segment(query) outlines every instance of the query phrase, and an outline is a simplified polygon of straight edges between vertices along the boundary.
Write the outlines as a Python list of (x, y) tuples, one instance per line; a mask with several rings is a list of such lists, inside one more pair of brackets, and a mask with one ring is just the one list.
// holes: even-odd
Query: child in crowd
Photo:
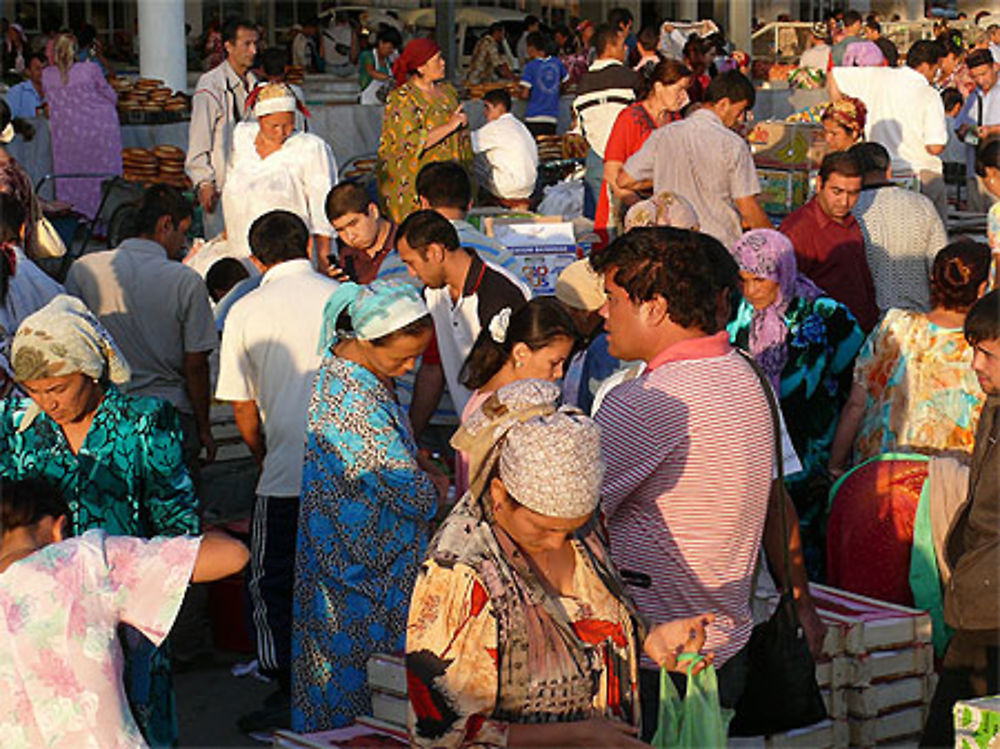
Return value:
[(541, 32), (529, 33), (526, 44), (530, 59), (524, 69), (520, 83), (520, 97), (528, 100), (524, 121), (533, 136), (556, 134), (556, 128), (559, 116), (559, 99), (561, 86), (568, 78), (568, 72), (561, 60), (552, 54), (554, 45), (550, 38)]
[(0, 689), (8, 708), (0, 716), (0, 746), (37, 746), (74, 748), (83, 746), (146, 747), (130, 711), (122, 682), (123, 657), (117, 634), (118, 625), (126, 622), (159, 646), (171, 629), (190, 581), (203, 582), (219, 579), (239, 571), (250, 557), (244, 544), (224, 534), (209, 532), (200, 538), (187, 536), (146, 540), (91, 530), (78, 537), (65, 539), (68, 506), (52, 486), (36, 478), (4, 483), (0, 497)]
[(510, 112), (512, 99), (505, 89), (493, 89), (485, 94), (483, 100), (487, 123), (471, 134), (472, 151), (476, 154), (475, 168), (481, 184), (503, 206), (518, 210), (527, 210), (537, 179), (538, 153), (534, 138), (528, 128)]

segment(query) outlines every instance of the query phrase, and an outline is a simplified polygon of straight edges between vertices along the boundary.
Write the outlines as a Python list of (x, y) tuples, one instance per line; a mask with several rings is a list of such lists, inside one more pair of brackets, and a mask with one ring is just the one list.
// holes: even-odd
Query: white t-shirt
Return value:
[(230, 401), (256, 400), (265, 434), (267, 452), (257, 489), (259, 495), (295, 498), (300, 494), (305, 441), (306, 414), (315, 375), (322, 358), (317, 351), (326, 302), (338, 286), (336, 282), (314, 271), (308, 259), (295, 259), (272, 267), (263, 276), (259, 287), (235, 303), (228, 314), (221, 344), (220, 367), (216, 399)]
[(947, 142), (947, 126), (941, 97), (930, 85), (924, 76), (911, 68), (836, 67), (832, 71), (836, 84), (843, 94), (861, 99), (868, 108), (866, 138), (884, 145), (891, 157), (893, 171), (928, 171), (940, 174), (943, 170), (942, 159), (927, 152), (926, 146), (945, 146)]
[(279, 150), (262, 160), (254, 146), (259, 127), (257, 121), (238, 124), (233, 133), (233, 148), (222, 198), (228, 242), (232, 257), (246, 257), (250, 255), (248, 232), (254, 220), (269, 211), (283, 209), (297, 214), (304, 220), (311, 234), (330, 236), (334, 234), (325, 212), (326, 197), (338, 178), (337, 164), (329, 145), (319, 137), (308, 133), (298, 132), (289, 137)]
[(476, 164), (477, 172), (490, 191), (498, 197), (508, 199), (522, 199), (530, 197), (534, 190), (537, 178), (538, 153), (535, 139), (522, 122), (509, 112), (471, 133), (472, 150), (477, 155)]

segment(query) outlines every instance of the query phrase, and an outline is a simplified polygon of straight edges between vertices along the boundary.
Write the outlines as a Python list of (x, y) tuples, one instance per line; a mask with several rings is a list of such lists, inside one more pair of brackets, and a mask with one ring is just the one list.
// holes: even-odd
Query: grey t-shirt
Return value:
[(117, 250), (87, 254), (72, 264), (66, 282), (67, 291), (81, 299), (106, 327), (121, 349), (132, 370), (132, 378), (126, 389), (132, 394), (159, 397), (169, 401), (181, 412), (191, 414), (193, 410), (186, 388), (183, 369), (184, 353), (211, 352), (219, 343), (206, 285), (198, 274), (178, 261), (169, 260), (162, 246), (150, 240), (134, 238), (124, 241)]
[(687, 198), (692, 204), (697, 214), (701, 231), (715, 237), (729, 249), (742, 234), (741, 217), (735, 206), (735, 200), (759, 194), (760, 186), (750, 150), (743, 138), (727, 128), (715, 113), (707, 109), (700, 109), (684, 120), (669, 124), (654, 131), (639, 150), (628, 159), (623, 168), (632, 177), (638, 180), (653, 179), (654, 195), (667, 190)]

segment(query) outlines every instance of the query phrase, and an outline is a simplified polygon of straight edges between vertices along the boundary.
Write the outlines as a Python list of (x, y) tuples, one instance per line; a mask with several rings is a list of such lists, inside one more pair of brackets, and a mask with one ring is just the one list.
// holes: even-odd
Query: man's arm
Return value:
[(200, 441), (205, 450), (205, 462), (210, 463), (214, 461), (216, 452), (216, 445), (212, 436), (209, 411), (210, 403), (209, 366), (208, 362), (209, 352), (185, 352), (182, 365), (186, 391), (192, 403)]
[(619, 169), (616, 181), (617, 190), (622, 193), (631, 192), (636, 193), (652, 191), (653, 183), (651, 179), (640, 180), (633, 177), (623, 167)]
[(197, 89), (192, 98), (192, 109), (189, 129), (187, 157), (185, 163), (185, 171), (198, 190), (198, 198), (203, 210), (214, 211), (218, 195), (216, 190), (218, 182), (212, 159), (212, 154), (215, 126), (218, 118), (222, 116), (222, 103), (218, 99), (216, 93), (206, 88)]
[(422, 363), (416, 374), (412, 399), (410, 409), (410, 416), (415, 438), (419, 439), (437, 408), (439, 404), (444, 391), (445, 381), (442, 365), (438, 363)]
[(259, 468), (263, 465), (266, 449), (261, 428), (260, 415), (255, 400), (233, 401), (232, 406), (237, 427)]
[(742, 198), (738, 198), (734, 200), (735, 205), (741, 217), (742, 222), (744, 226), (750, 229), (759, 228), (773, 228), (773, 225), (759, 202), (757, 195), (751, 195)]
[(925, 150), (930, 154), (936, 156), (941, 154), (945, 150), (945, 145), (925, 145)]
[[(772, 483), (764, 529), (763, 543), (769, 566), (780, 589), (791, 590), (796, 603), (799, 617), (805, 631), (810, 650), (815, 657), (821, 652), (826, 627), (820, 619), (809, 592), (797, 512), (792, 501), (780, 480), (775, 479)], [(783, 503), (788, 533), (787, 542), (782, 532), (781, 508)], [(789, 566), (787, 578), (784, 558), (786, 547), (789, 559)]]

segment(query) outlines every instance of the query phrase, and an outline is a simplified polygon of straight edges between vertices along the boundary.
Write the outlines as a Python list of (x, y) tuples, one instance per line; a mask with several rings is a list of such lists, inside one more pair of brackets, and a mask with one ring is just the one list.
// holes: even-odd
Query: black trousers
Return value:
[(556, 123), (542, 122), (526, 122), (525, 124), (530, 133), (535, 137), (542, 135), (556, 135), (557, 127)]
[[(745, 646), (717, 670), (720, 707), (733, 709), (741, 698), (746, 685), (749, 672), (749, 646)], [(645, 743), (650, 743), (658, 727), (659, 705), (660, 671), (652, 669), (640, 668), (640, 701), (642, 713), (641, 738)], [(687, 676), (678, 672), (669, 674), (682, 698), (686, 693)]]
[(1000, 690), (1000, 661), (997, 656), (1000, 651), (995, 636), (985, 639), (980, 635), (958, 630), (952, 639), (944, 656), (942, 669), (928, 713), (920, 743), (920, 747), (953, 747), (955, 743), (954, 722), (952, 708), (957, 701), (997, 694)]
[(275, 497), (258, 495), (252, 512), (250, 573), (248, 583), (253, 627), (256, 638), (257, 657), (262, 671), (276, 677), (283, 688), (290, 687), (292, 607), (297, 530), (300, 501), (298, 497)]

